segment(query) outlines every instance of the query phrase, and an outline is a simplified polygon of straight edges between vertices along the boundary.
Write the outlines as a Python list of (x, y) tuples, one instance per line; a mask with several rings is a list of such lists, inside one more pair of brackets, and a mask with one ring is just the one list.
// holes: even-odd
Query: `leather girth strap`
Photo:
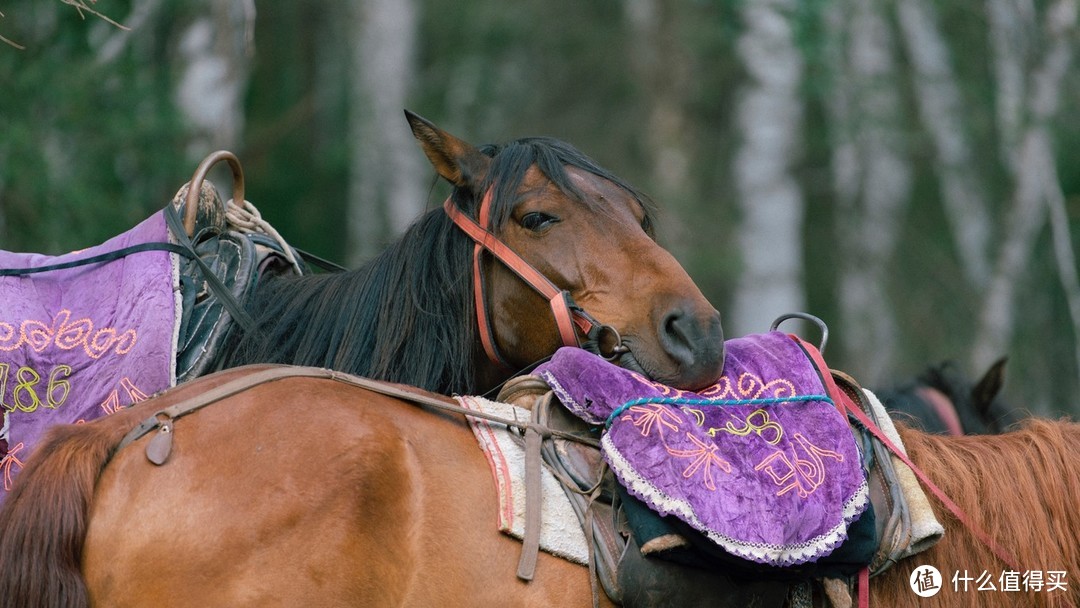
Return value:
[(252, 365), (236, 368), (232, 371), (251, 368), (255, 371), (156, 412), (131, 430), (117, 446), (117, 452), (160, 426), (166, 420), (175, 420), (224, 399), (265, 383), (288, 378), (322, 378), (361, 388), (418, 405), (430, 407), (442, 411), (487, 420), (526, 432), (533, 427), (542, 434), (598, 447), (600, 442), (570, 433), (538, 426), (531, 422), (506, 418), (462, 407), (444, 398), (399, 385), (324, 368), (280, 365)]

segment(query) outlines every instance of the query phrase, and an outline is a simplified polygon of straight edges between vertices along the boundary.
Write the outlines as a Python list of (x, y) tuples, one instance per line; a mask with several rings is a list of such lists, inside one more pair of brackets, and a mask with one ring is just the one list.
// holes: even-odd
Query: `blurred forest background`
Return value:
[(660, 235), (724, 316), (727, 336), (765, 330), (779, 314), (802, 309), (824, 318), (831, 327), (829, 362), (874, 387), (911, 375), (930, 362), (952, 358), (973, 374), (1008, 354), (1007, 398), (1044, 416), (1080, 412), (1080, 294), (1075, 253), (1080, 237), (1080, 84), (1077, 0), (323, 0), (256, 3), (252, 0), (22, 0), (0, 4), (0, 248), (55, 253), (96, 244), (130, 227), (166, 204), (206, 154), (222, 147), (237, 152), (247, 173), (247, 196), (293, 245), (353, 267), (372, 255), (422, 211), (440, 203), (446, 192), (412, 140), (401, 109), (410, 108), (474, 144), (543, 134), (565, 139), (650, 194), (662, 210)]

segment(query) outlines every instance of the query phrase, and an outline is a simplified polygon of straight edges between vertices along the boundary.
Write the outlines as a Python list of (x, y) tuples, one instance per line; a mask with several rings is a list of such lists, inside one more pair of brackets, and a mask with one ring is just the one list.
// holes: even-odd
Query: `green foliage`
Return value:
[[(409, 107), (473, 142), (498, 141), (532, 134), (562, 137), (656, 198), (673, 248), (712, 302), (725, 311), (741, 265), (735, 243), (738, 226), (731, 166), (739, 145), (734, 108), (748, 76), (735, 50), (747, 0), (655, 0), (648, 26), (659, 28), (664, 54), (658, 69), (648, 67), (649, 42), (632, 25), (628, 12), (635, 4), (622, 0), (416, 0), (420, 20)], [(211, 13), (213, 2), (161, 0), (141, 26), (127, 33), (54, 0), (5, 4), (0, 34), (26, 47), (21, 51), (0, 42), (0, 248), (56, 253), (97, 243), (131, 226), (165, 204), (195, 168), (185, 149), (191, 133), (175, 104), (178, 38), (192, 19)], [(354, 73), (351, 37), (356, 35), (355, 0), (259, 3), (240, 155), (247, 174), (248, 197), (294, 244), (331, 259), (344, 260), (349, 247), (345, 230), (350, 168), (349, 93)], [(901, 228), (901, 247), (890, 268), (889, 294), (901, 332), (898, 365), (908, 371), (936, 358), (965, 358), (975, 329), (980, 293), (964, 281), (942, 207), (932, 143), (920, 121), (908, 58), (896, 43), (904, 108), (897, 118), (913, 173), (913, 191)], [(837, 78), (823, 19), (842, 0), (814, 0), (792, 3), (787, 14), (803, 61), (803, 148), (795, 171), (807, 206), (804, 234), (806, 288), (811, 312), (830, 320), (837, 318), (838, 235), (831, 170), (835, 131), (826, 109)], [(948, 42), (963, 107), (963, 125), (1000, 239), (1011, 190), (1001, 149), (987, 19), (983, 2), (932, 3)], [(1074, 340), (1046, 234), (1042, 236), (1020, 292), (1024, 314), (1010, 364), (1010, 380), (1055, 386), (1038, 400), (1065, 399), (1076, 390)], [(676, 138), (690, 162), (686, 182), (669, 191), (657, 176), (656, 144), (650, 132), (656, 100), (666, 94), (681, 123)], [(1080, 223), (1080, 151), (1070, 143), (1080, 137), (1080, 118), (1067, 107), (1053, 125), (1059, 172), (1072, 224)], [(94, 8), (122, 22), (141, 4), (135, 0), (100, 1)], [(1075, 100), (1080, 90), (1075, 68), (1068, 76), (1061, 99)], [(895, 32), (896, 3), (885, 1), (880, 5)], [(858, 365), (836, 350), (837, 367)]]
[(4, 214), (6, 231), (0, 239), (6, 249), (56, 253), (97, 243), (138, 222), (172, 197), (169, 189), (178, 187), (176, 172), (182, 150), (182, 130), (169, 101), (168, 68), (163, 46), (131, 42), (111, 61), (100, 61), (100, 47), (114, 36), (129, 36), (104, 22), (83, 20), (72, 8), (53, 1), (21, 5), (7, 15), (13, 36), (27, 47), (23, 51), (7, 48), (0, 50), (0, 75), (5, 73), (0, 114), (0, 184), (0, 212)]

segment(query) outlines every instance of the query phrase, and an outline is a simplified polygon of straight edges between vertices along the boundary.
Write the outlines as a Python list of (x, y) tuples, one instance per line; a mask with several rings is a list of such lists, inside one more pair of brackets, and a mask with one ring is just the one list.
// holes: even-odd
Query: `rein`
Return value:
[(490, 231), (490, 209), (494, 188), (489, 188), (482, 198), (477, 221), (469, 217), (448, 197), (442, 206), (453, 223), (474, 241), (473, 256), (473, 293), (482, 346), (489, 359), (494, 363), (508, 369), (512, 369), (498, 351), (486, 306), (485, 283), (481, 266), (481, 256), (486, 249), (549, 303), (563, 346), (580, 347), (577, 330), (581, 330), (589, 340), (594, 340), (598, 345), (599, 355), (608, 360), (613, 360), (629, 351), (615, 328), (601, 323), (575, 304), (569, 292), (558, 288), (553, 282), (537, 270)]
[[(1022, 571), (1019, 562), (1012, 553), (1000, 545), (939, 487), (908, 457), (905, 451), (897, 447), (871, 419), (859, 408), (845, 391), (840, 390), (820, 352), (811, 345), (793, 334), (793, 339), (802, 346), (804, 351), (813, 361), (819, 370), (828, 392), (834, 396), (834, 403), (842, 414), (856, 420), (888, 449), (891, 453), (908, 466), (926, 490), (941, 502), (944, 507), (999, 559), (1013, 570)], [(859, 573), (859, 608), (868, 607), (868, 568), (862, 568)]]

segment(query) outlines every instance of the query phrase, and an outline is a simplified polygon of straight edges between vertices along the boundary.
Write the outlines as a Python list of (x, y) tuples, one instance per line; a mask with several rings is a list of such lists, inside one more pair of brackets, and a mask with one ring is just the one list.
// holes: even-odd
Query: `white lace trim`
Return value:
[(663, 515), (674, 514), (730, 553), (755, 562), (779, 566), (790, 566), (812, 561), (829, 553), (847, 539), (847, 528), (864, 511), (869, 499), (869, 490), (865, 476), (854, 495), (845, 502), (842, 512), (842, 521), (825, 533), (801, 543), (786, 545), (776, 545), (765, 543), (751, 543), (732, 538), (708, 527), (697, 516), (692, 506), (685, 500), (670, 497), (638, 473), (615, 447), (608, 434), (604, 434), (601, 441), (605, 456), (616, 475), (631, 494), (641, 499)]
[(552, 390), (558, 398), (561, 403), (575, 415), (585, 421), (591, 424), (603, 424), (605, 420), (596, 416), (585, 407), (589, 404), (583, 405), (577, 402), (569, 392), (561, 385), (556, 377), (550, 371), (544, 370), (539, 374)]

